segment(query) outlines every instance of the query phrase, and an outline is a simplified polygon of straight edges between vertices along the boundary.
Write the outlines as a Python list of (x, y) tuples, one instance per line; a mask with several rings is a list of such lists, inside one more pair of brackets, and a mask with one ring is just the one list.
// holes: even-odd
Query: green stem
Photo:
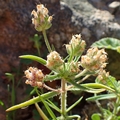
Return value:
[(45, 43), (49, 52), (53, 51), (52, 50), (48, 41), (46, 33), (46, 30), (43, 30), (42, 32), (44, 37)]
[(64, 120), (66, 116), (66, 100), (67, 94), (66, 87), (67, 85), (65, 79), (62, 79), (61, 82), (61, 87), (62, 91), (61, 96), (61, 112), (62, 116), (61, 116), (63, 119)]
[(117, 115), (119, 111), (118, 112), (118, 108), (120, 104), (120, 97), (118, 95), (115, 103), (114, 105), (113, 116), (113, 117)]
[(74, 77), (76, 78), (75, 79), (80, 77), (84, 75), (84, 74), (89, 70), (85, 69)]
[(42, 110), (36, 102), (35, 105), (35, 106), (41, 117), (45, 120), (49, 120)]

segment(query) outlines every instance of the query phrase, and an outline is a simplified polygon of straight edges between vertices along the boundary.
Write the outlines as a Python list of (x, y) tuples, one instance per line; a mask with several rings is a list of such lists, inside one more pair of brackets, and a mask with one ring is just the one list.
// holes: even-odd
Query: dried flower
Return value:
[(27, 79), (25, 83), (28, 84), (29, 84), (34, 87), (36, 86), (37, 87), (42, 87), (43, 83), (44, 75), (41, 70), (37, 69), (38, 68), (29, 67), (28, 70), (25, 71), (25, 74)]
[(103, 50), (105, 49), (98, 50), (98, 48), (90, 48), (89, 50), (88, 48), (87, 54), (82, 56), (81, 59), (81, 66), (84, 68), (88, 69), (90, 71), (95, 71), (100, 69), (105, 68), (107, 63), (106, 64), (107, 57), (107, 53)]
[(51, 69), (57, 70), (64, 62), (60, 56), (56, 51), (52, 51), (47, 57), (47, 62), (46, 66)]
[(48, 9), (46, 7), (45, 8), (43, 4), (39, 4), (41, 5), (37, 5), (37, 11), (33, 10), (31, 13), (32, 16), (33, 14), (32, 22), (35, 26), (35, 29), (38, 31), (46, 30), (50, 28), (52, 24), (51, 25), (52, 18), (53, 17), (48, 15)]
[(66, 45), (66, 49), (68, 54), (76, 56), (77, 54), (77, 56), (81, 55), (85, 48), (86, 44), (84, 40), (81, 40), (81, 35), (79, 34), (75, 34), (77, 35), (73, 35), (71, 41), (70, 40), (69, 44)]

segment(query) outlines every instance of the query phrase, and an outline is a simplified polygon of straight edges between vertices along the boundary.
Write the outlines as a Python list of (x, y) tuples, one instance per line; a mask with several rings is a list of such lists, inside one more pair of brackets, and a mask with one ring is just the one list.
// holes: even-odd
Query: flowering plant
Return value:
[[(34, 103), (39, 113), (44, 120), (49, 120), (49, 119), (38, 105), (37, 102), (42, 102), (53, 120), (71, 120), (75, 119), (80, 120), (80, 116), (78, 115), (69, 115), (69, 111), (73, 108), (80, 102), (83, 97), (82, 95), (75, 103), (68, 107), (67, 104), (67, 93), (70, 91), (83, 91), (91, 93), (92, 93), (96, 96), (91, 97), (86, 100), (93, 101), (91, 100), (97, 101), (101, 99), (105, 99), (105, 95), (102, 96), (98, 95), (102, 92), (106, 91), (109, 93), (107, 98), (112, 97), (110, 98), (115, 98), (119, 95), (115, 91), (120, 91), (117, 87), (116, 89), (114, 84), (117, 84), (117, 81), (106, 72), (105, 69), (107, 62), (107, 54), (104, 49), (100, 49), (100, 51), (97, 47), (93, 47), (87, 50), (87, 52), (84, 56), (83, 53), (85, 50), (86, 43), (82, 39), (80, 34), (73, 35), (72, 38), (69, 43), (65, 45), (68, 55), (64, 60), (57, 51), (52, 50), (47, 38), (46, 31), (48, 29), (51, 27), (52, 16), (48, 16), (48, 9), (42, 4), (38, 5), (37, 6), (37, 11), (33, 10), (31, 14), (33, 15), (32, 22), (34, 25), (36, 30), (43, 33), (44, 39), (49, 53), (47, 57), (47, 60), (43, 59), (43, 58), (32, 55), (24, 55), (19, 57), (21, 58), (34, 60), (45, 66), (52, 71), (50, 72), (52, 73), (45, 75), (43, 74), (42, 70), (39, 69), (34, 67), (30, 67), (25, 71), (25, 75), (27, 79), (25, 83), (30, 85), (35, 88), (36, 91), (39, 97), (35, 97), (32, 99), (7, 109), (6, 111), (10, 111), (30, 105)], [(61, 80), (61, 86), (58, 88), (52, 88), (46, 84), (47, 80), (51, 82), (56, 80)], [(57, 106), (52, 102), (48, 99), (58, 95), (59, 96), (60, 96), (61, 103), (60, 108)], [(119, 103), (116, 104), (116, 108), (114, 110), (114, 114), (111, 114), (111, 119), (108, 120), (117, 120), (116, 116), (118, 112), (117, 108), (120, 103), (120, 100), (117, 100)], [(96, 76), (96, 78), (95, 83), (84, 83), (84, 81), (88, 79), (91, 76)], [(47, 88), (48, 92), (42, 94), (37, 90), (43, 88)], [(55, 109), (60, 115), (61, 116), (56, 116), (51, 109), (51, 108)], [(99, 119), (99, 115), (97, 115), (98, 120)], [(94, 119), (95, 115), (91, 118)]]

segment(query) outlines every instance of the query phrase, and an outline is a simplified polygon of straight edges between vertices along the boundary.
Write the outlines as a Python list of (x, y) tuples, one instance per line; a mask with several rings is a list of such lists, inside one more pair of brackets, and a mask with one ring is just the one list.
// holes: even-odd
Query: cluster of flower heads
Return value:
[(39, 4), (41, 5), (37, 5), (37, 11), (33, 10), (31, 14), (32, 16), (33, 14), (32, 22), (35, 26), (35, 28), (37, 31), (41, 31), (46, 30), (50, 28), (52, 24), (51, 25), (52, 18), (53, 17), (48, 15), (48, 9), (46, 7), (45, 8), (43, 4)]
[[(74, 61), (73, 59), (69, 62), (68, 63), (63, 60), (59, 54), (55, 51), (51, 51), (49, 55), (47, 56), (47, 60), (46, 67), (47, 67), (51, 70), (53, 70), (59, 73), (61, 73), (58, 71), (61, 71), (68, 75), (68, 77), (74, 75), (75, 75), (81, 72), (80, 67), (80, 66), (89, 71), (98, 71), (99, 69), (99, 73), (97, 78), (102, 81), (102, 80), (106, 79), (109, 75), (104, 69), (106, 66), (107, 54), (104, 50), (104, 49), (99, 50), (96, 47), (88, 49), (86, 55), (82, 55), (82, 54), (85, 49), (86, 44), (84, 40), (81, 39), (81, 35), (79, 34), (75, 34), (77, 35), (73, 35), (71, 40), (70, 40), (69, 44), (66, 44), (66, 50), (70, 57), (74, 58), (75, 56), (79, 56), (81, 57), (81, 61)], [(48, 9), (43, 6), (45, 5), (41, 4), (39, 5), (37, 5), (37, 11), (33, 10), (31, 14), (35, 17), (32, 18), (32, 22), (35, 26), (35, 28), (38, 32), (39, 31), (47, 30), (51, 26), (52, 16), (49, 16), (48, 13)], [(44, 73), (43, 75), (42, 71), (36, 68), (30, 67), (29, 69), (25, 71), (26, 79), (27, 77), (26, 84), (30, 84), (32, 86), (43, 87)]]
[(27, 70), (24, 72), (26, 76), (27, 79), (25, 83), (28, 84), (29, 84), (34, 87), (36, 86), (40, 88), (41, 86), (42, 88), (44, 77), (44, 75), (41, 70), (37, 69), (38, 68), (29, 67), (28, 70)]

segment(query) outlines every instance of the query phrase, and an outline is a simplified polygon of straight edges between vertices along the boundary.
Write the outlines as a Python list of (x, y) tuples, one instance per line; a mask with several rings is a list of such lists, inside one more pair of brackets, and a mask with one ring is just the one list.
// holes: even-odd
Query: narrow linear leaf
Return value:
[(37, 89), (36, 90), (36, 91), (40, 98), (45, 107), (52, 118), (52, 119), (57, 120), (55, 115), (51, 109), (50, 108), (45, 101), (45, 100), (39, 93)]
[(110, 91), (115, 92), (115, 90), (109, 87), (99, 83), (88, 83), (84, 84), (81, 84), (82, 86), (92, 88), (102, 88)]
[(88, 88), (79, 84), (78, 84), (72, 80), (69, 80), (68, 82), (73, 85), (77, 88), (79, 88), (79, 89), (84, 91), (89, 90)]
[(35, 103), (35, 106), (39, 114), (43, 119), (48, 120), (49, 120), (45, 114), (41, 109), (37, 103)]
[(25, 59), (30, 59), (38, 62), (44, 65), (46, 65), (46, 60), (40, 57), (32, 55), (23, 55), (18, 57)]
[[(41, 102), (41, 100), (39, 96), (34, 98), (33, 98), (25, 102), (19, 104), (11, 107), (6, 110), (8, 113), (8, 111), (12, 111), (20, 108), (24, 108), (25, 107), (36, 103), (37, 102)], [(40, 95), (45, 99), (52, 98), (53, 97), (57, 95), (58, 95), (58, 93), (53, 91), (54, 92), (50, 92)]]
[(68, 112), (72, 109), (79, 103), (81, 102), (79, 101), (81, 101), (83, 97), (79, 97), (81, 98), (79, 99), (66, 110)]
[(103, 95), (99, 95), (87, 98), (86, 100), (89, 101), (94, 101), (99, 100), (110, 99), (118, 97), (114, 94), (105, 94)]
[(53, 103), (49, 100), (46, 101), (46, 102), (50, 107), (54, 109), (58, 112), (61, 113), (61, 110)]

